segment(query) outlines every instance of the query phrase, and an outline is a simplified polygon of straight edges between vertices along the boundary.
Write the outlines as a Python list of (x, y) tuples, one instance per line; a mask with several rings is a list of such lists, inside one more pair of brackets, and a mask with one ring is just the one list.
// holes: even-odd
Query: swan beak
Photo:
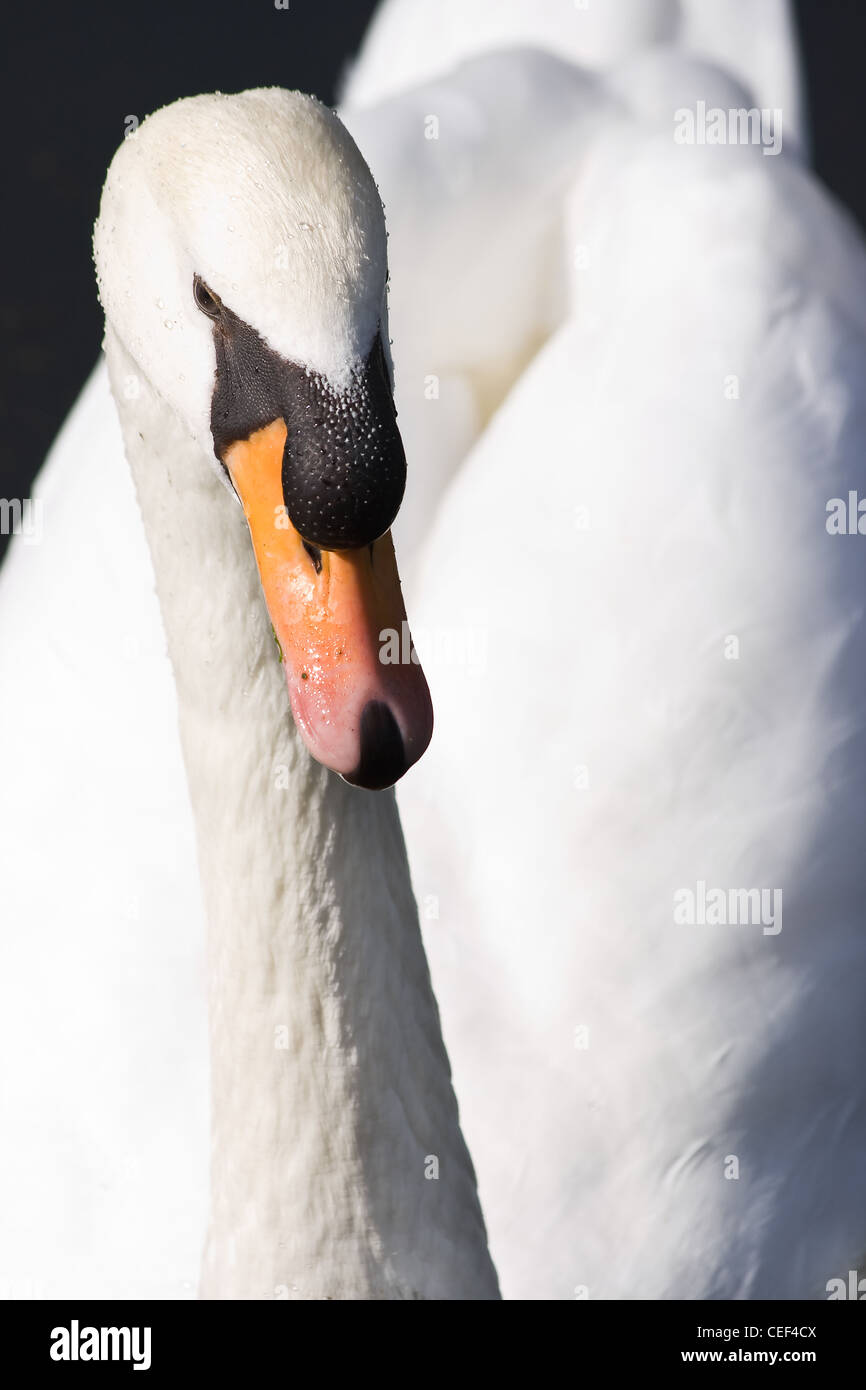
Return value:
[[(305, 541), (289, 520), (283, 497), (281, 475), (287, 425), (280, 418), (227, 448), (222, 458), (242, 504), (248, 523), (266, 602), (285, 666), (292, 711), (299, 730), (313, 757), (353, 784), (375, 790), (391, 786), (421, 757), (432, 736), (433, 714), (428, 685), (410, 642), (391, 531), (363, 549), (320, 550)], [(395, 652), (409, 660), (389, 661)]]

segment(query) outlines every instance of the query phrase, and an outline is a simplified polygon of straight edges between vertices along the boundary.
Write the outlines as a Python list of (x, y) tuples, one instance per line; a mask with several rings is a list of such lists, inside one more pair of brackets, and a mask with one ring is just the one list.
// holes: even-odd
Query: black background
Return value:
[[(0, 101), (3, 135), (2, 294), (0, 298), (0, 497), (24, 497), (52, 440), (97, 357), (102, 328), (91, 263), (90, 236), (105, 170), (124, 133), (126, 116), (142, 117), (177, 97), (217, 89), (230, 91), (270, 84), (305, 89), (332, 103), (340, 77), (374, 10), (374, 0), (290, 0), (289, 11), (277, 10), (271, 0), (119, 0), (86, 4), (38, 2), (6, 11)], [(866, 181), (863, 174), (863, 67), (866, 32), (866, 5), (860, 0), (799, 0), (796, 10), (805, 64), (816, 170), (866, 227)]]

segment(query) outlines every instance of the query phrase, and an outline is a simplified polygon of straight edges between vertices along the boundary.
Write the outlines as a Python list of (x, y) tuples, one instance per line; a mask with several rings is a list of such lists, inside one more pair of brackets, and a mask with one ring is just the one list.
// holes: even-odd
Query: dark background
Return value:
[[(98, 354), (102, 328), (91, 262), (90, 237), (105, 171), (124, 134), (126, 115), (144, 115), (178, 97), (216, 89), (231, 91), (262, 85), (297, 86), (333, 103), (340, 76), (365, 29), (376, 0), (290, 0), (289, 11), (276, 10), (272, 0), (102, 0), (89, 4), (32, 1), (5, 15), (0, 91), (3, 144), (2, 292), (0, 296), (0, 497), (27, 497), (32, 479)], [(798, 0), (796, 7), (811, 113), (814, 164), (819, 174), (866, 227), (866, 180), (863, 170), (863, 64), (866, 47), (866, 4), (861, 0)]]

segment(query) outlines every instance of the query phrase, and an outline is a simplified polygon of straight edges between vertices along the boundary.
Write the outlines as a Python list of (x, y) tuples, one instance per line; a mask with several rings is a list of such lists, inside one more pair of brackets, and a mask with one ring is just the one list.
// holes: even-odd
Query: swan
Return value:
[[(671, 108), (700, 98), (750, 105), (743, 78), (669, 48), (614, 54), (604, 72), (583, 72), (553, 43), (554, 52), (460, 52), (373, 104), (350, 103), (342, 113), (383, 193), (390, 227), (391, 321), (399, 348), (396, 396), (411, 466), (396, 533), (419, 650), (435, 697), (438, 737), (400, 783), (399, 799), (427, 948), (494, 1257), (506, 1297), (816, 1297), (863, 1256), (863, 957), (856, 830), (862, 809), (860, 561), (856, 537), (831, 537), (824, 526), (826, 501), (857, 486), (862, 450), (863, 254), (859, 239), (786, 145), (782, 157), (670, 147)], [(160, 621), (104, 371), (96, 372), (57, 444), (40, 487), (52, 549), (14, 545), (0, 590), (4, 718), (21, 733), (1, 785), (10, 921), (39, 924), (9, 941), (0, 1015), (22, 1063), (4, 1074), (4, 1102), (29, 1141), (0, 1154), (5, 1188), (19, 1195), (6, 1229), (7, 1268), (42, 1290), (193, 1292), (205, 1210), (207, 1050), (193, 828)], [(782, 930), (673, 924), (673, 894), (698, 883), (783, 888)], [(483, 660), (438, 661), (434, 636), (469, 632)], [(505, 242), (509, 292), (490, 302), (484, 262)], [(422, 143), (424, 116), (450, 112), (448, 138)], [(99, 972), (82, 972), (77, 944), (84, 932), (99, 955)], [(65, 740), (56, 742), (49, 691), (61, 690)], [(45, 872), (46, 814), (62, 815)], [(70, 1025), (69, 981), (90, 1029)], [(762, 105), (778, 105), (775, 86), (753, 80)], [(84, 1124), (75, 1084), (90, 1076)], [(71, 573), (86, 604), (65, 602)]]
[[(406, 623), (389, 527), (401, 499), (405, 466), (391, 398), (384, 219), (376, 188), (355, 145), (334, 115), (310, 97), (273, 89), (185, 99), (151, 116), (115, 155), (103, 191), (93, 249), (106, 321), (104, 358), (148, 543), (172, 672), (207, 924), (211, 1157), (208, 1208), (199, 1290), (207, 1298), (496, 1298), (498, 1290), (432, 995), (393, 792), (382, 792), (424, 751), (432, 730), (429, 695), (418, 663), (389, 668), (378, 661), (379, 628)], [(30, 1265), (58, 1263), (86, 1292), (113, 1289), (99, 1241), (121, 1178), (99, 1145), (100, 1103), (115, 1104), (119, 1077), (94, 1058), (80, 1079), (93, 1099), (96, 1142), (65, 1123), (62, 1064), (50, 1128), (64, 1146), (65, 1179), (77, 1182), (77, 1204), (56, 1229), (53, 1254), (30, 1235)], [(72, 567), (46, 567), (19, 556), (35, 597), (27, 621), (44, 605), (56, 614), (38, 633), (59, 663), (80, 634), (64, 620)], [(200, 1206), (180, 1220), (189, 1230), (182, 1269), (165, 1268), (174, 1213), (165, 1205), (162, 1239), (144, 1241), (144, 1270), (130, 1271), (130, 1288), (151, 1292), (186, 1283)], [(76, 482), (121, 551), (136, 539), (128, 508), (102, 513), (92, 468)], [(170, 1167), (177, 1115), (130, 1085), (129, 1107), (142, 1106)], [(87, 618), (109, 647), (135, 634), (136, 606), (118, 613), (111, 598)], [(27, 635), (14, 628), (15, 567), (6, 575), (6, 659), (27, 659)], [(136, 913), (121, 949), (135, 974), (149, 948)], [(106, 701), (82, 652), (78, 662), (99, 722)], [(78, 424), (95, 459), (103, 441), (87, 437), (92, 405), (86, 397)], [(48, 999), (64, 968), (62, 955), (45, 966)], [(176, 870), (184, 899), (183, 864), (157, 866), (169, 893)], [(163, 1080), (176, 1040), (151, 1070), (150, 1089)], [(11, 919), (23, 934), (34, 917), (13, 899)], [(119, 465), (116, 432), (98, 468)], [(48, 1192), (48, 1225), (68, 1195)], [(170, 1009), (174, 986), (163, 980), (153, 993)], [(171, 972), (171, 942), (165, 939), (158, 966)], [(74, 551), (84, 540), (56, 515)], [(7, 1068), (4, 1098), (21, 1113)], [(102, 372), (87, 393), (105, 399)], [(46, 676), (36, 663), (27, 694)], [(189, 952), (189, 926), (176, 949)], [(73, 872), (63, 893), (82, 886)], [(73, 935), (75, 911), (61, 925)]]

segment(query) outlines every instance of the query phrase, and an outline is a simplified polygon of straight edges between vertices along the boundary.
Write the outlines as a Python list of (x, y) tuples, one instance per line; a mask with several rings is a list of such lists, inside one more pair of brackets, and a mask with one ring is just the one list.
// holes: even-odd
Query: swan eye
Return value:
[(196, 275), (193, 282), (194, 297), (198, 308), (209, 317), (216, 319), (220, 316), (222, 306), (219, 300), (208, 288), (200, 277)]

